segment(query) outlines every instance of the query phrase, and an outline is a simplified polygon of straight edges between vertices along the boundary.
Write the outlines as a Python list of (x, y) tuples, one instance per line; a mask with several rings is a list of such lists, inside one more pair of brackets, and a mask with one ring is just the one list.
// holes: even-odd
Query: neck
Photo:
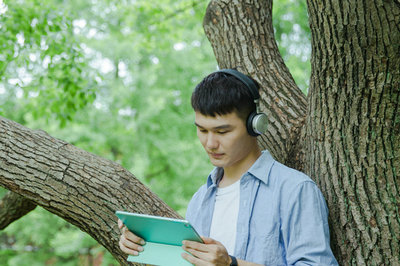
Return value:
[(230, 185), (234, 183), (239, 180), (244, 173), (251, 167), (260, 156), (261, 155), (261, 151), (258, 146), (250, 152), (244, 159), (230, 166), (226, 167), (224, 167), (224, 174), (222, 179), (219, 184), (219, 187), (225, 187)]

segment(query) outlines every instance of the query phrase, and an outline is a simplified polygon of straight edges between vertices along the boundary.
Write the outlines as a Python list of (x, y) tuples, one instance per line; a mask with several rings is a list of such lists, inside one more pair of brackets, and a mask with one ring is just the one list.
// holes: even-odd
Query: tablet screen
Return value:
[(126, 225), (128, 229), (148, 242), (152, 242), (157, 243), (181, 246), (183, 240), (190, 240), (203, 243), (203, 242), (199, 235), (188, 221), (184, 220), (142, 214), (120, 211), (116, 211), (117, 217)]

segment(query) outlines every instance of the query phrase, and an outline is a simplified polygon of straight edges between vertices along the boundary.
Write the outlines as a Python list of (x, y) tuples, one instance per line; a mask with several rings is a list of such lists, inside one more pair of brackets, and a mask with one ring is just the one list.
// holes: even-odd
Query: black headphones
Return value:
[(266, 114), (260, 111), (259, 106), (259, 102), (260, 96), (256, 85), (251, 78), (244, 74), (236, 70), (232, 69), (222, 69), (215, 72), (218, 73), (225, 73), (233, 76), (240, 80), (250, 91), (253, 97), (254, 101), (256, 105), (256, 110), (250, 113), (247, 119), (246, 124), (247, 129), (248, 133), (252, 136), (257, 136), (262, 134), (266, 132), (267, 128), (268, 120)]

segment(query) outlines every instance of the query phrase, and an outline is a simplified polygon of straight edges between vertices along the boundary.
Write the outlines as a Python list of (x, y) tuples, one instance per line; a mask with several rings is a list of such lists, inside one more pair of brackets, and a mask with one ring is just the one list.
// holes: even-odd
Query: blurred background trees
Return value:
[[(204, 181), (206, 176), (212, 168), (197, 139), (190, 102), (190, 96), (193, 88), (205, 75), (218, 68), (210, 45), (203, 32), (202, 21), (208, 1), (170, 0), (149, 1), (141, 0), (49, 0), (45, 1), (31, 0), (0, 1), (0, 115), (34, 129), (41, 129), (80, 148), (117, 162), (129, 170), (170, 206), (183, 215), (190, 197)], [(111, 256), (89, 236), (60, 218), (39, 207), (27, 215), (0, 232), (0, 265), (104, 265), (117, 264)], [(274, 25), (279, 48), (298, 86), (306, 93), (310, 71), (310, 36), (307, 19), (306, 2), (294, 0), (274, 1)], [(8, 191), (0, 187), (0, 198)]]

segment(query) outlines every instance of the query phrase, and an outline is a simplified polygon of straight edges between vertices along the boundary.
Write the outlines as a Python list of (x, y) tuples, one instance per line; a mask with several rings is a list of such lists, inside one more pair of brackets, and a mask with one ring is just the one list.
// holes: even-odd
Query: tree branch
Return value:
[(178, 214), (141, 183), (130, 173), (119, 165), (113, 162), (86, 152), (63, 141), (53, 138), (44, 132), (31, 130), (4, 118), (0, 117), (0, 185), (11, 191), (15, 192), (68, 221), (87, 233), (109, 250), (112, 255), (122, 264), (127, 264), (126, 257), (118, 247), (119, 233), (115, 210), (124, 210), (156, 215), (178, 218)]
[(9, 191), (0, 201), (0, 230), (5, 229), (8, 225), (17, 220), (36, 208), (37, 205), (33, 202), (15, 193)]
[[(269, 128), (267, 133), (260, 138), (260, 143), (264, 148), (268, 148), (277, 160), (292, 166), (293, 159), (302, 160), (302, 140), (298, 137), (302, 134), (293, 134), (300, 132), (305, 120), (306, 112), (306, 97), (296, 85), (280, 54), (275, 40), (272, 22), (272, 1), (259, 0), (247, 1), (236, 1), (214, 0), (209, 3), (204, 19), (203, 26), (206, 34), (212, 45), (218, 63), (221, 68), (227, 68), (234, 67), (251, 76), (261, 84), (261, 109), (269, 116)], [(298, 144), (293, 147), (293, 143)]]
[(171, 12), (163, 13), (165, 13), (161, 20), (160, 19), (154, 20), (149, 22), (148, 25), (152, 25), (164, 23), (168, 20), (176, 17), (180, 14), (185, 12), (188, 10), (196, 8), (201, 2), (202, 1), (192, 1), (191, 3), (185, 6), (176, 9)]

